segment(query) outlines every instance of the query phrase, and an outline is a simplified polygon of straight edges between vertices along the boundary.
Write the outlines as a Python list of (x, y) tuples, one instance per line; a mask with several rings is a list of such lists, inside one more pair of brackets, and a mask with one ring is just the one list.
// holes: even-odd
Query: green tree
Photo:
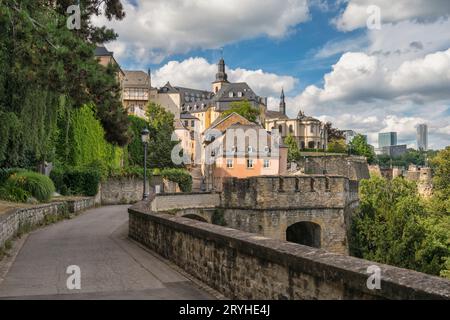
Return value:
[(430, 202), (431, 207), (434, 212), (442, 214), (450, 215), (450, 146), (447, 147), (430, 160), (430, 164), (432, 168), (433, 172), (433, 196)]
[(391, 181), (378, 177), (374, 177), (369, 180), (362, 180), (360, 188), (360, 205), (359, 210), (353, 220), (350, 241), (350, 249), (352, 255), (370, 260), (437, 275), (447, 270), (446, 262), (450, 254), (450, 242), (449, 221), (429, 211), (423, 200), (417, 195), (417, 185), (402, 178), (397, 178)]
[(328, 142), (328, 152), (335, 153), (346, 153), (347, 151), (347, 146), (344, 139), (333, 139)]
[(225, 117), (235, 112), (235, 113), (239, 114), (248, 120), (255, 123), (260, 113), (260, 111), (256, 108), (254, 108), (248, 100), (245, 100), (243, 101), (232, 102), (230, 105), (230, 109), (222, 113), (222, 117)]
[(134, 116), (128, 116), (131, 124), (130, 128), (132, 133), (132, 139), (127, 147), (128, 153), (128, 162), (129, 166), (143, 167), (144, 151), (143, 145), (141, 139), (141, 134), (142, 130), (149, 127), (148, 122), (144, 119)]
[(176, 166), (173, 162), (171, 157), (173, 148), (178, 144), (178, 141), (172, 141), (172, 136), (174, 132), (174, 115), (159, 105), (154, 103), (149, 103), (147, 110), (147, 114), (149, 121), (150, 140), (149, 145), (149, 155), (148, 159), (150, 167), (159, 168), (171, 168)]
[(367, 143), (366, 139), (363, 135), (359, 134), (349, 143), (349, 148), (352, 154), (366, 157), (369, 164), (373, 163), (375, 161), (376, 157), (375, 153), (372, 147)]
[[(120, 88), (117, 79), (117, 68), (113, 66), (102, 67), (94, 57), (94, 39), (109, 41), (115, 36), (109, 29), (92, 27), (89, 21), (92, 14), (101, 14), (99, 7), (95, 8), (102, 1), (82, 1), (83, 15), (83, 28), (79, 31), (68, 30), (66, 26), (66, 11), (69, 1), (23, 1), (3, 0), (0, 7), (0, 127), (9, 127), (3, 131), (8, 133), (0, 139), (0, 166), (33, 166), (40, 161), (53, 161), (55, 156), (58, 108), (61, 108), (61, 99), (64, 98), (64, 108), (73, 109), (89, 104), (96, 104), (96, 117), (101, 121), (105, 131), (105, 136), (108, 141), (120, 145), (125, 145), (128, 141), (128, 124), (126, 114), (121, 105)], [(106, 15), (110, 18), (121, 18), (119, 1), (106, 1)], [(7, 119), (13, 120), (7, 125)]]
[(300, 159), (301, 155), (300, 150), (297, 143), (295, 139), (292, 135), (289, 134), (285, 139), (284, 143), (287, 145), (288, 149), (288, 162), (294, 162)]

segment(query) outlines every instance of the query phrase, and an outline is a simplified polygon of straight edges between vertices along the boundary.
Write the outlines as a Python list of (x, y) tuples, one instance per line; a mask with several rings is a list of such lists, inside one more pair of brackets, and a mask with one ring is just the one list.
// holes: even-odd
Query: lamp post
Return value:
[(149, 195), (147, 191), (147, 152), (150, 135), (149, 129), (145, 128), (141, 131), (141, 140), (144, 145), (144, 176), (143, 195), (143, 199), (144, 201), (148, 200)]

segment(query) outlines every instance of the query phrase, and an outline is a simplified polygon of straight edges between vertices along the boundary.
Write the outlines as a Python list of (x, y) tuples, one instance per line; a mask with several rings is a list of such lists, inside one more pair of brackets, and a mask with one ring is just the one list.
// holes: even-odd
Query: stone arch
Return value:
[(287, 241), (316, 248), (321, 248), (321, 226), (316, 223), (307, 221), (303, 221), (294, 224), (288, 227), (286, 231), (286, 239)]
[(184, 218), (186, 218), (202, 222), (208, 223), (208, 221), (206, 219), (199, 215), (193, 214), (187, 214), (182, 216)]

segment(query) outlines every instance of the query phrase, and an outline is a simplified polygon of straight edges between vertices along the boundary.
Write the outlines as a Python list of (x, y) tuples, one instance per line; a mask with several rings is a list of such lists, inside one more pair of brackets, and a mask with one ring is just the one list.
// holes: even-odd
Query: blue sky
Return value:
[(269, 97), (269, 107), (276, 110), (280, 89), (284, 87), (288, 97), (288, 114), (294, 118), (300, 110), (326, 121), (331, 121), (340, 129), (353, 129), (369, 136), (369, 141), (377, 146), (377, 133), (387, 131), (398, 131), (400, 142), (415, 147), (415, 127), (420, 123), (427, 123), (430, 128), (430, 143), (433, 148), (441, 148), (450, 144), (450, 33), (450, 0), (341, 0), (337, 1), (317, 0), (198, 0), (123, 0), (127, 17), (122, 21), (109, 21), (99, 18), (96, 23), (111, 26), (119, 35), (118, 40), (107, 45), (124, 69), (152, 70), (153, 86), (160, 86), (169, 81), (175, 85), (204, 89), (209, 89), (216, 69), (215, 64), (221, 56), (222, 48), (231, 81), (246, 81), (258, 94)]

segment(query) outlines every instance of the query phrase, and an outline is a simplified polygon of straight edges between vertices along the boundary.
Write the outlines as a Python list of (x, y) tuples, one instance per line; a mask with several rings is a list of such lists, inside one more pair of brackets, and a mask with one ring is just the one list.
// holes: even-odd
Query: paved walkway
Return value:
[[(16, 258), (5, 278), (0, 284), (0, 299), (10, 298), (31, 299), (213, 299), (210, 295), (196, 286), (185, 277), (154, 255), (141, 248), (127, 238), (128, 220), (127, 206), (115, 206), (93, 209), (71, 220), (67, 220), (38, 230), (30, 234)], [(78, 265), (81, 270), (81, 290), (68, 290), (66, 283), (70, 275), (65, 272), (69, 265)]]

